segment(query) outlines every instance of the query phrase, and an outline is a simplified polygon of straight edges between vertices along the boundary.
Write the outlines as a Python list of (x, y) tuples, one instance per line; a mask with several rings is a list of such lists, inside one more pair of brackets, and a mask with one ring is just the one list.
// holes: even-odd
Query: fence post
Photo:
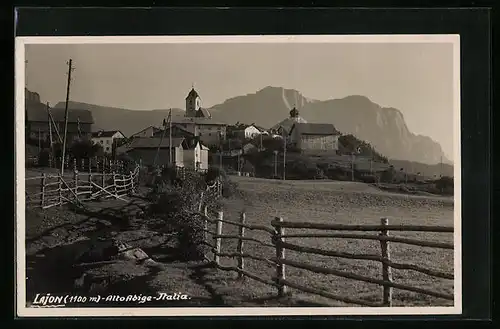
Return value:
[(280, 261), (285, 259), (285, 250), (279, 242), (283, 242), (286, 240), (283, 236), (285, 233), (285, 228), (281, 227), (279, 223), (283, 222), (283, 218), (279, 217), (276, 217), (277, 224), (275, 230), (275, 234), (276, 244), (275, 242), (276, 250), (276, 256), (277, 260), (276, 269), (276, 280), (279, 285), (278, 290), (278, 296), (281, 297), (285, 296), (287, 293), (287, 286), (283, 284), (280, 280), (284, 280), (286, 278), (285, 273), (285, 265)]
[[(389, 286), (383, 285), (383, 306), (390, 307), (392, 306), (392, 298), (393, 288)], [(390, 260), (390, 246), (388, 240), (380, 240), (382, 257), (386, 260)], [(384, 281), (392, 282), (392, 268), (386, 263), (382, 263), (382, 272)], [(389, 234), (386, 229), (382, 229), (379, 235), (382, 237), (387, 237)], [(381, 218), (381, 226), (386, 226), (389, 224), (387, 218)]]
[(113, 174), (113, 186), (115, 197), (116, 199), (118, 191), (117, 190), (116, 174), (113, 170), (112, 176)]
[(92, 182), (92, 174), (90, 171), (88, 174), (89, 192), (88, 191), (89, 195), (89, 200), (90, 198), (91, 200), (93, 187)]
[(58, 177), (58, 181), (59, 185), (58, 183), (59, 200), (60, 205), (62, 205), (62, 198), (63, 200), (62, 193), (62, 177), (59, 173)]
[(204, 215), (203, 219), (204, 225), (204, 241), (207, 242), (208, 242), (208, 208), (206, 205), (204, 208)]
[[(237, 252), (239, 254), (238, 263), (238, 267), (242, 270), (244, 270), (244, 265), (243, 250), (244, 240), (243, 240), (245, 232), (245, 226), (244, 228), (246, 216), (245, 212), (241, 212), (240, 217), (240, 219), (242, 226), (239, 226), (239, 235), (240, 239), (238, 239)], [(242, 278), (244, 277), (242, 273), (238, 271), (238, 278)]]
[[(77, 169), (75, 169), (74, 172), (74, 183), (75, 195), (78, 196), (78, 173)], [(76, 162), (74, 163), (76, 164)], [(76, 165), (74, 166), (76, 167)]]
[(84, 158), (81, 158), (80, 169), (82, 171), (84, 171)]
[(129, 192), (130, 190), (130, 194), (131, 196), (134, 192), (135, 187), (134, 186), (134, 179), (132, 171), (129, 171), (130, 182), (131, 186)]
[(220, 265), (219, 261), (220, 261), (219, 255), (221, 252), (221, 239), (220, 235), (222, 235), (222, 227), (223, 213), (224, 212), (220, 211), (218, 213), (218, 217), (216, 225), (216, 229), (215, 246), (214, 257), (214, 261), (216, 265)]
[(45, 190), (46, 174), (44, 173), (42, 173), (41, 184), (41, 190), (40, 205), (43, 209), (44, 206), (45, 192)]
[(73, 170), (76, 171), (77, 169), (77, 161), (75, 157), (73, 160)]
[(106, 176), (104, 169), (103, 167), (103, 170), (101, 178), (101, 184), (103, 189), (105, 188), (106, 180), (105, 176)]

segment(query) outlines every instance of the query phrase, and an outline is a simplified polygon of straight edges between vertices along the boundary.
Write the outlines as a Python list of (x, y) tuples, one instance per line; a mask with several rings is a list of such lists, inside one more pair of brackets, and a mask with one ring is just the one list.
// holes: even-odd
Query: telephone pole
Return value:
[(443, 160), (441, 155), (440, 160), (440, 178), (443, 177)]
[(356, 153), (352, 152), (351, 155), (351, 181), (354, 181), (354, 160), (355, 156), (354, 154)]
[(66, 152), (67, 135), (68, 115), (68, 111), (70, 88), (71, 79), (72, 65), (72, 59), (69, 59), (68, 66), (68, 72), (67, 89), (66, 94), (65, 111), (64, 132), (61, 163), (61, 176), (63, 176), (64, 172), (64, 163)]
[(169, 111), (169, 153), (169, 159), (170, 166), (172, 163), (172, 157), (173, 159), (172, 152), (172, 119), (171, 108)]
[(284, 143), (283, 150), (283, 180), (286, 180), (286, 160), (287, 142), (287, 137), (285, 132), (283, 129), (284, 134), (283, 139)]
[(50, 157), (53, 157), (54, 150), (53, 145), (52, 126), (50, 111), (49, 104), (47, 101), (46, 106), (48, 117), (48, 122), (49, 134), (50, 152)]

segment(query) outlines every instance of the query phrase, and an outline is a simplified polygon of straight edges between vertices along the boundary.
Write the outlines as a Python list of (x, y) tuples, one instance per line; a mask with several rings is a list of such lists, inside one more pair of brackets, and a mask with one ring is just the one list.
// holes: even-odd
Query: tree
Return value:
[(80, 140), (76, 141), (71, 145), (70, 152), (73, 157), (78, 159), (85, 158), (89, 158), (97, 156), (103, 156), (104, 152), (101, 145), (92, 143), (90, 140)]

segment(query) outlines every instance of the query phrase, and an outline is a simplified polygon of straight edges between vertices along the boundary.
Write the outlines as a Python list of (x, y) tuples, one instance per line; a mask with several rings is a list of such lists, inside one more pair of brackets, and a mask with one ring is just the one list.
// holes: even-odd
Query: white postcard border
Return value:
[[(16, 150), (15, 154), (16, 174), (15, 196), (16, 216), (15, 238), (16, 242), (16, 296), (17, 316), (22, 317), (100, 317), (123, 316), (289, 316), (382, 315), (439, 315), (462, 314), (461, 213), (461, 190), (460, 105), (460, 35), (446, 35), (430, 34), (428, 35), (263, 35), (241, 36), (106, 36), (94, 37), (89, 36), (53, 37), (16, 37), (15, 42), (15, 136)], [(454, 153), (454, 306), (446, 307), (311, 307), (238, 307), (234, 308), (212, 307), (186, 308), (182, 307), (144, 308), (40, 308), (26, 307), (25, 219), (25, 135), (24, 131), (25, 127), (25, 44), (80, 44), (84, 43), (117, 44), (192, 43), (333, 43), (453, 43), (454, 98), (453, 137)]]

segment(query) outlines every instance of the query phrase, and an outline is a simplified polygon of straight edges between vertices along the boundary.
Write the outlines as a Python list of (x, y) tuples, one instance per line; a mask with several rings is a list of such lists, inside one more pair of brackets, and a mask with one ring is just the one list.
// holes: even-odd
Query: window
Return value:
[(106, 147), (106, 151), (109, 152), (110, 151), (110, 147)]
[(100, 140), (100, 144), (103, 144), (103, 142), (104, 141)]
[(211, 136), (211, 133), (208, 133), (209, 136)]
[(106, 143), (108, 146), (110, 144), (110, 140), (107, 140)]

